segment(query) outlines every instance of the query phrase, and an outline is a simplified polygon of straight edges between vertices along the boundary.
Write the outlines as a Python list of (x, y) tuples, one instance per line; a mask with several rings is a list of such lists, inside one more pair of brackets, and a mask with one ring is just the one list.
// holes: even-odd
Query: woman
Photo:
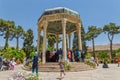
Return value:
[(37, 50), (34, 54), (32, 67), (32, 72), (34, 75), (34, 70), (36, 70), (36, 76), (38, 76), (38, 55)]

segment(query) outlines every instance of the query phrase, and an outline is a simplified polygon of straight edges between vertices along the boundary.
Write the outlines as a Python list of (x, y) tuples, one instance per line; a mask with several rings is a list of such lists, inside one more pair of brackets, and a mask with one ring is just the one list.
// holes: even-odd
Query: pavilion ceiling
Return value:
[[(47, 31), (48, 33), (57, 34), (62, 34), (62, 22), (60, 21), (55, 21), (53, 22), (49, 22), (48, 24)], [(72, 32), (76, 30), (76, 28), (75, 24), (71, 23), (72, 22), (67, 22), (66, 25), (66, 33), (68, 33)]]

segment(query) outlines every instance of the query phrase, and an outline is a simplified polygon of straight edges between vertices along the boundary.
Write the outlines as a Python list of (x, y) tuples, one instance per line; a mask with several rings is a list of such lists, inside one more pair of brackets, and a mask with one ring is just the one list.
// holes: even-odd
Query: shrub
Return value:
[(96, 64), (95, 63), (88, 60), (85, 60), (84, 63), (88, 65), (90, 65), (90, 67), (96, 68)]
[(1, 53), (0, 54), (1, 56), (2, 54), (3, 58), (6, 58), (10, 60), (13, 58), (17, 59), (15, 60), (19, 59), (22, 63), (23, 61), (24, 56), (25, 58), (25, 54), (23, 50), (17, 51), (16, 49), (12, 48), (8, 48)]
[(89, 53), (87, 53), (85, 57), (87, 59), (89, 59), (93, 56)]
[(38, 64), (39, 66), (43, 63), (42, 62), (41, 60), (38, 60)]
[(101, 50), (98, 54), (98, 58), (101, 60), (103, 61), (101, 62), (106, 62), (104, 61), (110, 62), (109, 57), (107, 53), (108, 52), (102, 51)]
[(106, 58), (104, 58), (104, 62), (110, 63), (110, 59)]
[(34, 52), (30, 53), (30, 58), (31, 60), (34, 56)]
[(65, 70), (70, 70), (71, 69), (71, 65), (66, 61), (64, 62)]
[(120, 57), (120, 49), (119, 49), (115, 51), (115, 53), (116, 57)]

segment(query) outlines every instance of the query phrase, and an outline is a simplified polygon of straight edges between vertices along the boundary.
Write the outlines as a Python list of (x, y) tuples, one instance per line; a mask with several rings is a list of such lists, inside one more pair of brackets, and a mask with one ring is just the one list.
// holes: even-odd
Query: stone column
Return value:
[(45, 64), (46, 62), (46, 37), (47, 31), (46, 33), (48, 24), (47, 20), (44, 24), (43, 28), (44, 34), (43, 39), (42, 52), (42, 64)]
[[(39, 55), (40, 53), (40, 38), (41, 28), (38, 28), (38, 33), (37, 46), (37, 51)], [(39, 26), (38, 25), (38, 27), (39, 27)]]
[(56, 50), (58, 50), (58, 46), (59, 38), (59, 34), (57, 34), (56, 37)]
[(78, 39), (78, 49), (81, 50), (82, 50), (82, 46), (81, 35), (81, 23), (79, 23), (76, 25), (77, 27)]
[(68, 34), (69, 42), (69, 49), (71, 50), (72, 49), (71, 46), (71, 33)]
[(62, 21), (62, 32), (63, 36), (62, 45), (62, 51), (63, 57), (62, 58), (64, 61), (67, 60), (66, 51), (66, 20), (68, 20), (64, 18)]

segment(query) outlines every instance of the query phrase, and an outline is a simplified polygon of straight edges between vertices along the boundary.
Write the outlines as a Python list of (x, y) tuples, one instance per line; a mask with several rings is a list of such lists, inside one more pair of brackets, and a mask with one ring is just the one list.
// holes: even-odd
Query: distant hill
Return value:
[[(95, 51), (110, 50), (110, 44), (106, 45), (95, 45)], [(112, 49), (115, 50), (116, 50), (120, 48), (120, 44), (113, 44), (113, 45)], [(88, 46), (88, 51), (92, 51), (93, 47), (91, 45), (89, 48)]]

